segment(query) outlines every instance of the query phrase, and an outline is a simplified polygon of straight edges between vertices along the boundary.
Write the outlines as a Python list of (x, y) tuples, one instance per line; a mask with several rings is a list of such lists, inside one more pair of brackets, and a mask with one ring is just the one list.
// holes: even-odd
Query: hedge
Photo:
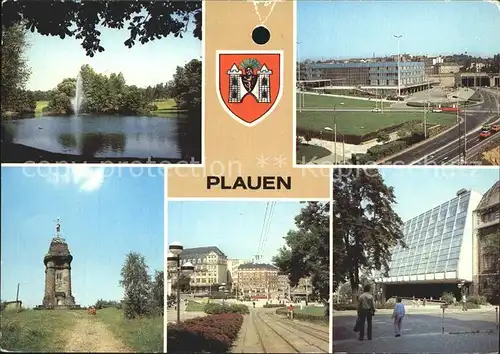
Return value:
[[(298, 313), (300, 312), (294, 312), (294, 314), (293, 318), (297, 320), (300, 320), (312, 322), (327, 322), (329, 321), (328, 317), (317, 315)], [(275, 313), (279, 315), (284, 315), (286, 316), (289, 312), (287, 308), (278, 308)]]
[(221, 353), (228, 352), (236, 339), (243, 322), (243, 315), (233, 313), (229, 314), (219, 314), (187, 320), (178, 324), (167, 324), (167, 344), (169, 353)]
[(208, 314), (227, 314), (229, 313), (248, 314), (249, 312), (248, 306), (247, 306), (243, 304), (233, 304), (229, 305), (227, 304), (211, 303), (207, 303), (204, 308), (204, 312)]
[(282, 308), (287, 306), (284, 304), (266, 304), (262, 306), (265, 308)]

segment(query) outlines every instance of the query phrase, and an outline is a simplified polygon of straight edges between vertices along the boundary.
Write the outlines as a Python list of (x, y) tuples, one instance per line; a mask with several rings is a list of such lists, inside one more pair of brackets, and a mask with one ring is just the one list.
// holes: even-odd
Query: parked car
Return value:
[(375, 108), (371, 110), (373, 111), (371, 112), (376, 113), (380, 113), (383, 111), (379, 108)]

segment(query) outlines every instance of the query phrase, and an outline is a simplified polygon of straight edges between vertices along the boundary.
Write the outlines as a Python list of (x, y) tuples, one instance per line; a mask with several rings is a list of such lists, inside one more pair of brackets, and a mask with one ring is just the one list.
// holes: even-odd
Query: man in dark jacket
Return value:
[(365, 319), (367, 323), (367, 336), (368, 340), (372, 340), (372, 318), (375, 312), (375, 307), (374, 298), (370, 291), (370, 285), (365, 285), (363, 289), (364, 292), (358, 298), (359, 302), (358, 307), (358, 314), (360, 321), (359, 341), (364, 339), (365, 323)]

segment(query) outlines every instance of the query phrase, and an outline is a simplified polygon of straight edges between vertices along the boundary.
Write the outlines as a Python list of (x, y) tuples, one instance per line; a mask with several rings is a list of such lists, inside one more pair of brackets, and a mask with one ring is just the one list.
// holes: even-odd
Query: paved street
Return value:
[(324, 326), (302, 321), (292, 321), (283, 316), (279, 316), (275, 314), (276, 309), (269, 309), (257, 308), (251, 310), (250, 315), (246, 316), (241, 330), (232, 350), (233, 353), (327, 353), (330, 351), (328, 326)]
[[(410, 148), (396, 155), (384, 160), (382, 164), (442, 164), (454, 158), (458, 155), (458, 134), (459, 128), (457, 127), (433, 139), (430, 139), (426, 142)], [(468, 139), (467, 148), (469, 149), (481, 142), (477, 138), (478, 130), (483, 124), (487, 122), (491, 123), (499, 118), (496, 114), (498, 98), (492, 91), (488, 90), (480, 89), (484, 99), (482, 104), (474, 107), (475, 112), (467, 110), (467, 122), (466, 129), (468, 133)], [(463, 117), (460, 126), (460, 131), (464, 132), (465, 121)], [(464, 111), (460, 114), (464, 116)], [(491, 115), (488, 111), (492, 111)]]
[(333, 328), (334, 338), (334, 352), (418, 352), (463, 353), (489, 353), (498, 351), (499, 336), (496, 327), (496, 314), (494, 308), (471, 310), (464, 312), (455, 309), (446, 311), (443, 323), (444, 327), (444, 336), (441, 329), (442, 325), (440, 308), (415, 308), (407, 307), (407, 315), (403, 320), (402, 337), (394, 338), (391, 310), (379, 310), (373, 319), (373, 340), (359, 341), (353, 329), (355, 321), (355, 313), (351, 311), (334, 312)]

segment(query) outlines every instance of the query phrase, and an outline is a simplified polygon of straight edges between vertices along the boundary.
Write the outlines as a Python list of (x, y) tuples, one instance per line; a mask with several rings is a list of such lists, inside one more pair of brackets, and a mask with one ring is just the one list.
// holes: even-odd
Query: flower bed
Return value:
[(167, 329), (167, 347), (169, 353), (193, 353), (197, 352), (212, 353), (223, 353), (228, 351), (235, 340), (242, 325), (243, 321), (243, 315), (236, 313), (228, 313), (224, 314), (219, 314), (187, 320), (179, 324), (168, 324)]

